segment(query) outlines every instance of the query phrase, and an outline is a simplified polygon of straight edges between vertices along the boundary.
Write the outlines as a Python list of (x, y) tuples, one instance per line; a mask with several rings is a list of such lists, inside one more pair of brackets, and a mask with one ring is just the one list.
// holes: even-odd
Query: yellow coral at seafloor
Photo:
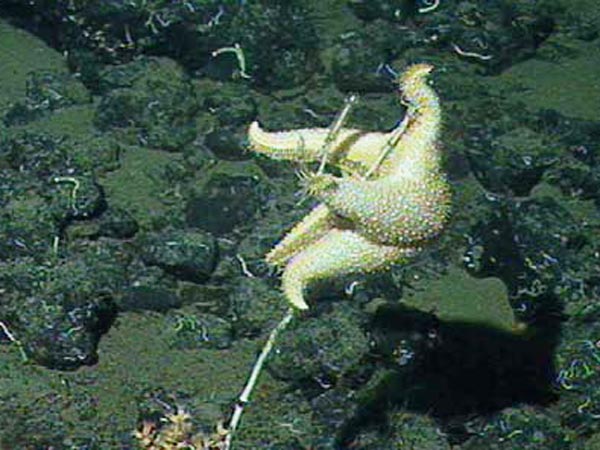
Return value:
[[(399, 127), (387, 133), (342, 128), (332, 137), (329, 129), (306, 129), (267, 133), (255, 121), (249, 128), (249, 140), (253, 151), (273, 158), (302, 162), (315, 162), (326, 156), (328, 163), (339, 168), (344, 175), (340, 177), (321, 173), (307, 176), (305, 180), (308, 192), (322, 202), (318, 205), (279, 242), (266, 258), (269, 263), (283, 268), (282, 289), (289, 302), (298, 309), (308, 309), (303, 292), (311, 282), (323, 279), (380, 270), (405, 261), (419, 252), (423, 246), (439, 235), (448, 220), (451, 200), (449, 185), (441, 167), (440, 146), (441, 111), (437, 94), (427, 83), (432, 66), (425, 64), (417, 64), (409, 67), (398, 79), (399, 88), (407, 107), (406, 118)], [(326, 146), (328, 136), (334, 139)]]

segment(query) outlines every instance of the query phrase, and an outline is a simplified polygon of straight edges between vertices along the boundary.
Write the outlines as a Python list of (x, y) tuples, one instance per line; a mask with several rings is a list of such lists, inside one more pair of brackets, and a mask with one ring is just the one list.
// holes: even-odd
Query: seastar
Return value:
[[(285, 236), (266, 257), (267, 262), (283, 268), (282, 289), (290, 304), (299, 309), (308, 309), (303, 293), (306, 287), (317, 280), (385, 269), (396, 263), (403, 263), (416, 254), (442, 231), (448, 219), (450, 208), (450, 189), (441, 165), (439, 138), (441, 125), (441, 111), (437, 94), (427, 83), (427, 76), (433, 68), (426, 64), (416, 64), (409, 67), (397, 80), (407, 110), (405, 118), (400, 126), (387, 133), (340, 128), (329, 145), (325, 145), (330, 129), (306, 129), (271, 133), (263, 131), (255, 121), (249, 128), (249, 140), (253, 151), (275, 158), (303, 162), (315, 162), (326, 156), (328, 163), (342, 170), (342, 178), (322, 173), (307, 176), (305, 180), (308, 192), (322, 202)], [(322, 154), (325, 147), (328, 155)]]

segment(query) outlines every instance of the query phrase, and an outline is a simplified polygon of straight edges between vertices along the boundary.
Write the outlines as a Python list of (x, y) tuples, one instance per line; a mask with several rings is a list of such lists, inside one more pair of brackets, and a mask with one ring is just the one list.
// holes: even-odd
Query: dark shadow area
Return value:
[(43, 40), (50, 47), (60, 50), (61, 32), (59, 28), (35, 12), (35, 8), (27, 2), (22, 2), (18, 4), (12, 3), (0, 5), (0, 17), (15, 27), (21, 28)]
[[(373, 426), (384, 431), (388, 428), (386, 413), (394, 408), (429, 415), (437, 419), (453, 441), (464, 441), (462, 427), (455, 426), (463, 418), (493, 413), (511, 405), (526, 404), (546, 405), (558, 399), (552, 383), (556, 376), (553, 356), (559, 337), (561, 318), (551, 301), (544, 310), (540, 309), (535, 319), (526, 330), (518, 334), (471, 323), (459, 322), (439, 322), (433, 315), (407, 309), (401, 306), (383, 308), (376, 316), (374, 325), (384, 337), (399, 342), (398, 336), (421, 336), (408, 345), (414, 354), (410, 361), (393, 366), (366, 398), (353, 419), (346, 424), (340, 435), (340, 443), (350, 443), (360, 430)], [(407, 339), (401, 341), (406, 345)]]

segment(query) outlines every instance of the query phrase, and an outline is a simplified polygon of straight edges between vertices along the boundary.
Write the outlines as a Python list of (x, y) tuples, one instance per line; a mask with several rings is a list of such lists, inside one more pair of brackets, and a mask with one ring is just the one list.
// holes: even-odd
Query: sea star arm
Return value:
[(280, 268), (284, 265), (296, 254), (322, 237), (326, 232), (330, 230), (335, 223), (336, 219), (325, 204), (321, 204), (316, 207), (287, 233), (283, 239), (266, 255), (266, 262)]
[[(330, 133), (330, 128), (311, 128), (288, 131), (270, 132), (263, 130), (257, 122), (253, 122), (250, 126), (248, 131), (249, 149), (255, 153), (264, 155), (274, 159), (301, 162), (320, 162), (323, 158), (323, 150), (327, 137)], [(329, 149), (327, 157), (328, 162), (344, 170), (363, 172), (372, 166), (378, 155), (374, 149), (381, 149), (389, 139), (391, 133), (371, 132), (347, 128), (342, 128), (337, 133), (334, 141), (325, 147)]]
[(299, 162), (315, 162), (321, 159), (321, 152), (330, 130), (326, 128), (302, 129), (290, 131), (268, 132), (262, 129), (256, 120), (250, 126), (248, 132), (248, 137), (251, 150), (257, 153), (266, 155), (274, 159), (285, 160), (291, 160)]
[(395, 263), (402, 262), (413, 256), (419, 250), (415, 248), (379, 245), (350, 230), (332, 229), (315, 242), (293, 257), (289, 262), (282, 276), (282, 289), (287, 299), (293, 307), (303, 310), (309, 309), (304, 299), (304, 291), (307, 286), (316, 281), (384, 269)]

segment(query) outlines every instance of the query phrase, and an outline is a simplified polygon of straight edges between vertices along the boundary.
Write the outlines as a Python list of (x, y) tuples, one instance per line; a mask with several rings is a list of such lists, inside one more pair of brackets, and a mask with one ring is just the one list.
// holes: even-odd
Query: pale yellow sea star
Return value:
[[(408, 68), (398, 79), (399, 87), (408, 109), (402, 125), (388, 133), (372, 132), (342, 128), (329, 148), (328, 162), (338, 167), (345, 175), (339, 178), (325, 173), (306, 178), (308, 191), (322, 202), (288, 233), (267, 256), (267, 262), (283, 268), (282, 289), (289, 302), (298, 309), (308, 309), (304, 296), (304, 290), (312, 281), (358, 273), (364, 273), (387, 268), (393, 264), (406, 261), (441, 232), (448, 219), (450, 207), (450, 191), (445, 175), (441, 169), (439, 141), (441, 114), (438, 96), (427, 83), (427, 76), (433, 68), (426, 64), (417, 64)], [(270, 133), (263, 131), (255, 121), (248, 130), (252, 150), (274, 158), (305, 162), (318, 161), (323, 157), (322, 151), (329, 129), (308, 129)]]

